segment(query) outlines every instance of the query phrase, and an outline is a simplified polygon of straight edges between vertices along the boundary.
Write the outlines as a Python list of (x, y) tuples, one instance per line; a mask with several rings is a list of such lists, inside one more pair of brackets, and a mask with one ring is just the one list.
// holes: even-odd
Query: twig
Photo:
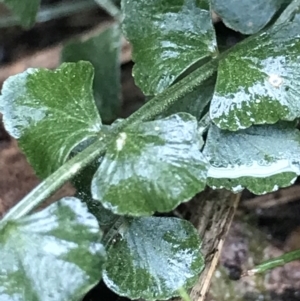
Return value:
[(252, 209), (263, 208), (268, 208), (272, 207), (286, 204), (300, 199), (300, 187), (299, 185), (295, 185), (284, 189), (280, 189), (280, 190), (274, 193), (270, 193), (265, 195), (254, 197), (256, 198), (246, 200), (241, 204), (244, 208), (254, 210)]

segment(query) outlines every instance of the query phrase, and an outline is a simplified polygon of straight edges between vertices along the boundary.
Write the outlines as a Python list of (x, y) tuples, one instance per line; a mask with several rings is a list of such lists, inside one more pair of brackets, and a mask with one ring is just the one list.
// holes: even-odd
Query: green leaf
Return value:
[(95, 160), (95, 161), (77, 174), (75, 176), (72, 180), (72, 184), (76, 187), (76, 196), (85, 202), (90, 212), (96, 217), (101, 228), (103, 230), (111, 227), (118, 218), (118, 216), (114, 214), (109, 210), (103, 207), (103, 206), (99, 201), (93, 200), (91, 193), (91, 183), (93, 176), (97, 170), (99, 164), (99, 160)]
[(97, 221), (87, 210), (86, 206), (79, 199), (68, 197), (53, 204), (42, 211), (15, 221), (9, 221), (1, 231), (0, 240), (0, 251), (1, 255), (0, 268), (0, 299), (8, 301), (20, 300), (25, 301), (54, 301), (79, 300), (95, 285), (99, 282), (105, 257), (104, 246), (100, 243), (101, 233)]
[(215, 35), (211, 19), (210, 9), (208, 0), (188, 0), (184, 1), (180, 0), (169, 1), (153, 0), (121, 0), (122, 8), (124, 15), (123, 31), (133, 46), (133, 59), (136, 63), (133, 70), (134, 77), (137, 84), (146, 95), (154, 95), (160, 93), (173, 83), (176, 78), (191, 65), (200, 60), (216, 54), (217, 50)]
[(248, 35), (256, 33), (260, 30), (270, 21), (273, 16), (281, 6), (284, 0), (270, 0), (266, 1), (256, 0), (251, 1), (247, 0), (229, 0), (225, 1), (221, 0), (212, 0), (212, 9), (219, 15), (226, 26), (234, 30)]
[[(91, 193), (91, 182), (95, 173), (97, 170), (101, 161), (101, 158), (98, 158), (74, 176), (72, 180), (72, 184), (76, 189), (76, 196), (87, 204), (88, 210), (96, 217), (101, 228), (104, 232), (112, 226), (119, 217), (111, 212), (110, 210), (105, 209), (99, 201), (93, 200)], [(74, 157), (75, 156), (82, 151), (87, 147), (97, 140), (93, 138), (92, 139), (86, 140), (82, 143), (72, 150), (70, 157)], [(105, 124), (102, 128), (102, 134), (105, 130)]]
[(121, 95), (120, 70), (121, 32), (119, 26), (115, 24), (113, 24), (97, 35), (85, 41), (77, 40), (72, 41), (65, 46), (62, 52), (62, 61), (75, 62), (82, 60), (88, 61), (93, 64), (95, 71), (95, 75), (93, 83), (94, 97), (99, 111), (104, 122), (110, 122), (117, 118), (121, 107)]
[(11, 77), (4, 82), (0, 102), (5, 128), (14, 138), (18, 139), (19, 145), (40, 178), (45, 178), (63, 164), (74, 147), (85, 139), (97, 135), (101, 126), (101, 121), (94, 103), (92, 91), (93, 69), (90, 63), (84, 62), (63, 64), (59, 69), (53, 71), (42, 69), (29, 69), (25, 72)]
[(112, 227), (119, 217), (119, 216), (114, 214), (109, 210), (105, 209), (102, 205), (102, 204), (97, 201), (90, 199), (87, 203), (87, 204), (89, 210), (97, 219), (101, 228), (104, 232), (109, 230)]
[(275, 191), (279, 188), (289, 186), (294, 183), (297, 177), (300, 173), (300, 135), (299, 130), (295, 129), (290, 123), (280, 123), (275, 125), (269, 125), (253, 126), (245, 130), (233, 132), (222, 130), (213, 125), (209, 129), (207, 140), (203, 153), (209, 160), (211, 165), (208, 172), (208, 185), (214, 188), (225, 188), (239, 193), (244, 187), (256, 194), (263, 194), (268, 192)]
[(118, 238), (114, 241), (108, 250), (108, 258), (103, 271), (103, 279), (107, 286), (118, 294), (133, 299), (159, 300), (166, 299), (179, 295), (178, 289), (182, 288), (189, 288), (195, 283), (198, 275), (204, 267), (204, 259), (199, 251), (200, 243), (198, 235), (194, 227), (187, 221), (174, 218), (146, 217), (140, 218), (130, 219)]
[(300, 102), (298, 101), (300, 96), (300, 70), (299, 66), (300, 58), (300, 15), (296, 15), (292, 22), (283, 25), (277, 26), (266, 32), (262, 32), (256, 38), (250, 38), (247, 42), (239, 44), (220, 62), (216, 87), (210, 110), (211, 119), (222, 129), (236, 130), (246, 128), (254, 124), (274, 123), (280, 120), (293, 120), (300, 116)]
[(199, 150), (200, 140), (198, 136), (196, 119), (187, 113), (181, 113), (164, 119), (142, 123), (136, 123), (119, 134), (114, 142), (109, 146), (101, 164), (92, 181), (92, 191), (93, 199), (101, 201), (105, 208), (112, 210), (115, 214), (144, 215), (150, 215), (156, 211), (161, 212), (167, 212), (173, 209), (182, 202), (188, 201), (197, 193), (204, 189), (206, 182), (207, 162)]
[(211, 77), (193, 91), (188, 94), (178, 101), (173, 105), (166, 110), (163, 115), (164, 117), (173, 114), (180, 112), (185, 112), (195, 116), (198, 121), (199, 121), (207, 109), (208, 105), (212, 98), (214, 90), (216, 79), (215, 77)]
[(299, 0), (285, 0), (284, 3), (286, 6), (285, 10), (283, 12), (277, 20), (276, 19), (275, 25), (280, 25), (280, 24), (292, 21), (295, 16), (295, 15), (300, 13), (300, 4)]
[(3, 2), (16, 16), (19, 20), (22, 26), (26, 28), (30, 27), (35, 23), (35, 19), (40, 6), (40, 0), (0, 0), (0, 2)]

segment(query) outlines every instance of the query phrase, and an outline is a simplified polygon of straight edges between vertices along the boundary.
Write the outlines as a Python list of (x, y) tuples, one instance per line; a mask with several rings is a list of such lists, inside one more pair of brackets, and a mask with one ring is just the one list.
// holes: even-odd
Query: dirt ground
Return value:
[[(247, 277), (237, 281), (242, 271), (265, 259), (280, 255), (284, 252), (300, 248), (300, 186), (297, 182), (293, 187), (264, 196), (257, 197), (247, 192), (243, 193), (241, 203), (224, 245), (218, 269), (215, 274), (207, 300), (223, 301), (250, 300), (295, 301), (300, 299), (300, 262), (294, 262), (257, 278)], [(57, 65), (62, 42), (74, 35), (87, 31), (110, 18), (98, 8), (78, 15), (38, 24), (32, 30), (24, 31), (20, 27), (0, 28), (0, 86), (8, 76), (21, 72), (29, 67), (42, 67), (53, 68)], [(25, 157), (18, 148), (17, 142), (6, 133), (0, 120), (0, 212), (1, 216), (40, 182), (33, 170), (27, 162)], [(134, 84), (131, 74), (132, 63), (126, 60), (122, 67), (122, 82), (124, 103), (122, 117), (126, 117), (144, 103), (144, 96)], [(99, 284), (84, 300), (89, 301), (104, 300), (111, 301), (118, 300), (117, 296), (105, 289), (103, 284)], [(68, 183), (49, 201), (74, 194), (74, 188)], [(0, 17), (4, 10), (0, 5)], [(228, 39), (234, 39), (237, 37), (233, 34)]]

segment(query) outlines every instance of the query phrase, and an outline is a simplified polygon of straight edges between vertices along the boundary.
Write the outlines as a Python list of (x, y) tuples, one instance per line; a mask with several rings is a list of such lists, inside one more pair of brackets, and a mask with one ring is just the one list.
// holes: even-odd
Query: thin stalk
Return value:
[(296, 251), (289, 252), (282, 255), (278, 257), (274, 258), (256, 266), (250, 270), (246, 271), (243, 275), (244, 276), (253, 276), (253, 275), (266, 272), (266, 271), (283, 265), (290, 262), (300, 259), (300, 250), (294, 250)]
[(202, 135), (207, 131), (211, 123), (211, 121), (210, 116), (208, 111), (201, 119), (198, 123), (198, 132)]
[(217, 69), (218, 64), (216, 59), (209, 62), (193, 72), (189, 75), (160, 94), (155, 97), (140, 109), (125, 120), (116, 125), (102, 140), (98, 140), (88, 147), (83, 151), (68, 161), (56, 171), (34, 189), (7, 213), (0, 222), (0, 226), (4, 224), (7, 220), (20, 218), (30, 212), (62, 186), (84, 168), (105, 153), (107, 146), (123, 129), (138, 121), (145, 121), (150, 120), (163, 113), (168, 108), (179, 100), (188, 93), (191, 92), (214, 73)]
[(223, 59), (231, 52), (252, 40), (256, 38), (256, 35), (253, 35), (223, 52), (216, 57), (192, 72), (188, 75), (175, 84), (171, 86), (153, 98), (130, 116), (127, 120), (129, 125), (137, 121), (144, 121), (151, 120), (160, 115), (174, 104), (183, 97), (195, 90), (198, 87), (206, 80), (210, 77), (217, 72), (219, 61)]
[(131, 124), (137, 121), (144, 121), (151, 120), (158, 116), (164, 112), (170, 107), (183, 97), (194, 90), (217, 71), (218, 63), (219, 59), (213, 59), (204, 65), (194, 71), (175, 84), (170, 87), (152, 99), (144, 105), (137, 111), (128, 118), (129, 124)]
[(181, 297), (183, 301), (192, 301), (189, 295), (185, 289), (184, 288), (180, 288), (178, 291), (180, 295), (180, 297)]
[(126, 223), (125, 218), (122, 216), (120, 216), (114, 223), (106, 233), (104, 233), (104, 235), (102, 239), (102, 242), (106, 249), (107, 249), (113, 240), (120, 232), (120, 230), (123, 224)]
[(104, 139), (102, 140), (98, 140), (80, 153), (68, 161), (56, 171), (52, 174), (35, 188), (28, 194), (5, 215), (0, 222), (0, 225), (4, 224), (7, 220), (20, 218), (31, 211), (46, 199), (52, 195), (56, 191), (68, 181), (77, 173), (98, 157), (105, 152), (107, 144), (108, 139)]

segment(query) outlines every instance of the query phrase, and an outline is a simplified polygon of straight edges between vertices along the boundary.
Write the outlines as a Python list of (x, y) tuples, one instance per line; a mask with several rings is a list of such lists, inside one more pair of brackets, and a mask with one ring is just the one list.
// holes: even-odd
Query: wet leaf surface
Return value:
[(133, 73), (136, 83), (146, 95), (154, 95), (161, 92), (174, 82), (177, 77), (190, 66), (200, 60), (215, 55), (217, 50), (214, 29), (212, 23), (210, 14), (209, 1), (205, 0), (169, 1), (162, 1), (158, 0), (150, 1), (145, 0), (135, 1), (122, 0), (122, 7), (124, 15), (123, 31), (133, 46), (133, 52), (132, 56), (135, 63)]
[(187, 113), (181, 113), (161, 120), (135, 124), (120, 133), (115, 141), (109, 146), (100, 166), (95, 175), (92, 182), (92, 193), (93, 199), (101, 201), (104, 206), (117, 214), (142, 215), (152, 215), (155, 211), (162, 212), (168, 212), (182, 202), (187, 201), (197, 193), (204, 189), (206, 181), (207, 162), (199, 150), (200, 140), (198, 136), (196, 119)]
[(291, 123), (281, 123), (274, 125), (253, 126), (247, 129), (234, 132), (220, 130), (216, 126), (212, 125), (209, 130), (207, 141), (203, 151), (204, 154), (208, 159), (211, 165), (208, 171), (208, 185), (214, 188), (225, 188), (233, 191), (238, 192), (245, 188), (256, 194), (262, 194), (277, 190), (281, 187), (284, 187), (292, 185), (300, 173), (300, 160), (299, 156), (300, 150), (300, 135), (299, 130), (295, 129)]
[(64, 64), (58, 69), (54, 71), (43, 69), (29, 69), (25, 72), (11, 77), (4, 83), (0, 100), (0, 110), (3, 115), (3, 122), (10, 135), (17, 139), (20, 147), (35, 170), (38, 176), (45, 178), (63, 164), (74, 147), (84, 140), (97, 135), (101, 126), (101, 120), (95, 105), (92, 92), (93, 68), (91, 64), (86, 62)]
[(200, 242), (195, 228), (187, 221), (174, 218), (146, 217), (142, 218), (128, 219), (127, 224), (123, 226), (123, 230), (121, 234), (112, 244), (108, 252), (108, 260), (103, 272), (103, 279), (108, 287), (120, 295), (133, 299), (159, 300), (166, 299), (179, 295), (177, 290), (182, 287), (189, 288), (193, 285), (204, 266), (204, 260), (199, 250)]
[(248, 35), (253, 34), (257, 32), (263, 28), (271, 19), (276, 12), (280, 7), (285, 0), (271, 0), (267, 1), (261, 0), (254, 0), (250, 1), (246, 0), (231, 0), (227, 1), (219, 0), (212, 0), (212, 8), (218, 16), (219, 15), (226, 26), (234, 30)]
[(101, 234), (96, 218), (88, 212), (86, 206), (78, 199), (69, 197), (62, 200), (37, 213), (14, 221), (10, 221), (1, 229), (0, 244), (1, 257), (0, 268), (0, 299), (7, 301), (21, 300), (26, 301), (51, 301), (80, 300), (100, 280), (102, 267), (105, 257), (105, 251), (103, 246), (100, 242)]
[(300, 116), (300, 105), (299, 101), (300, 93), (300, 70), (299, 66), (300, 58), (300, 16), (298, 13), (294, 18), (292, 22), (277, 26), (266, 32), (263, 32), (256, 37), (251, 37), (247, 42), (239, 44), (220, 62), (218, 76), (214, 95), (210, 109), (210, 116), (217, 126), (223, 129), (236, 130), (246, 128), (254, 124), (262, 124), (267, 123), (272, 124), (280, 120), (287, 120), (291, 121)]

